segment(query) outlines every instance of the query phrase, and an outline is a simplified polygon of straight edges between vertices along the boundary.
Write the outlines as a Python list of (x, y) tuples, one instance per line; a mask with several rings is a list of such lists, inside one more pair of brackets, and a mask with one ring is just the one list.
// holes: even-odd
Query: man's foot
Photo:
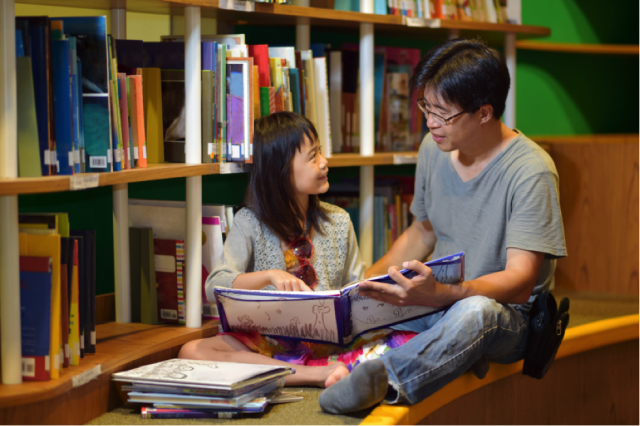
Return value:
[(334, 414), (341, 414), (354, 412), (371, 407), (384, 399), (388, 389), (388, 375), (384, 363), (379, 360), (371, 360), (358, 365), (349, 375), (323, 391), (319, 398), (319, 403), (323, 411)]

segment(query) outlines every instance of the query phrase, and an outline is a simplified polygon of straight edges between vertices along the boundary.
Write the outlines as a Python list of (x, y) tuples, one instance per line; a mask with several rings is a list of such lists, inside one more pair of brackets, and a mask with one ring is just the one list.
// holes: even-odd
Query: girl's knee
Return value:
[(177, 358), (190, 359), (199, 359), (196, 357), (198, 345), (199, 340), (194, 340), (184, 344), (180, 350)]

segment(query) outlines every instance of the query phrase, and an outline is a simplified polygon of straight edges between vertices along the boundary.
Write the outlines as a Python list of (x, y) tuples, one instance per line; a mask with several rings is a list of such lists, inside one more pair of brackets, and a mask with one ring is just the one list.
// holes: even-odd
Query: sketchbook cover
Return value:
[(140, 367), (127, 371), (113, 374), (112, 378), (117, 381), (159, 383), (181, 385), (207, 385), (212, 387), (232, 390), (254, 382), (271, 380), (291, 374), (294, 369), (287, 367), (266, 365), (230, 363), (201, 360), (172, 359), (165, 361)]
[[(438, 311), (439, 309), (423, 306), (398, 306), (359, 296), (359, 282), (354, 282), (338, 290), (318, 292), (291, 292), (231, 289), (227, 288), (215, 288), (214, 292), (222, 326), (225, 332), (235, 331), (256, 332), (266, 335), (310, 341), (345, 345), (351, 342), (354, 337), (367, 331), (407, 321)], [(464, 280), (464, 253), (460, 253), (424, 263), (431, 267), (434, 277), (441, 283), (454, 284)], [(368, 278), (368, 281), (396, 284), (388, 275)], [(404, 269), (399, 271), (409, 279), (417, 275), (414, 271)]]

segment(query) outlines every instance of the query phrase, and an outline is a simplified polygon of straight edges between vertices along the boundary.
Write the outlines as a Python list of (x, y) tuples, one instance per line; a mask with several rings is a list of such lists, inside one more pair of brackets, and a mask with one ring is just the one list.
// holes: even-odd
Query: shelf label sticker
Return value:
[(70, 190), (80, 190), (90, 188), (99, 187), (99, 174), (79, 174), (71, 176), (70, 181)]
[(44, 164), (47, 165), (51, 165), (51, 160), (50, 151), (48, 150), (44, 150), (43, 153)]
[(22, 358), (22, 376), (25, 377), (35, 377), (35, 358)]
[(73, 151), (68, 151), (68, 162), (69, 166), (73, 167), (74, 163), (74, 155)]
[(146, 159), (147, 159), (147, 148), (145, 144), (143, 147), (143, 158)]
[(403, 16), (403, 24), (409, 27), (437, 28), (441, 28), (441, 20), (439, 19), (424, 18), (410, 17)]
[(139, 159), (139, 155), (138, 151), (139, 151), (137, 146), (135, 146), (133, 151), (134, 155), (134, 159), (137, 160)]
[(255, 2), (251, 1), (239, 0), (219, 0), (219, 8), (230, 10), (249, 12), (255, 12)]
[(101, 372), (101, 363), (91, 369), (83, 372), (76, 376), (72, 378), (72, 387), (75, 388), (83, 385), (100, 376)]

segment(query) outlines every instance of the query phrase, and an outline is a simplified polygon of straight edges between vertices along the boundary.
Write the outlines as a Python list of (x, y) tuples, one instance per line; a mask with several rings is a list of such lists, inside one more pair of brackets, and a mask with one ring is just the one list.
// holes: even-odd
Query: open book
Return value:
[[(222, 325), (225, 332), (237, 331), (258, 332), (263, 335), (343, 345), (347, 345), (357, 336), (371, 330), (385, 327), (434, 313), (440, 309), (424, 306), (398, 306), (359, 296), (359, 281), (347, 285), (340, 290), (312, 292), (291, 292), (235, 289), (216, 287), (214, 291)], [(431, 267), (436, 281), (447, 284), (455, 284), (464, 280), (464, 252), (424, 263)], [(396, 284), (388, 275), (369, 278), (367, 281)], [(417, 275), (413, 270), (400, 270), (408, 279)]]

